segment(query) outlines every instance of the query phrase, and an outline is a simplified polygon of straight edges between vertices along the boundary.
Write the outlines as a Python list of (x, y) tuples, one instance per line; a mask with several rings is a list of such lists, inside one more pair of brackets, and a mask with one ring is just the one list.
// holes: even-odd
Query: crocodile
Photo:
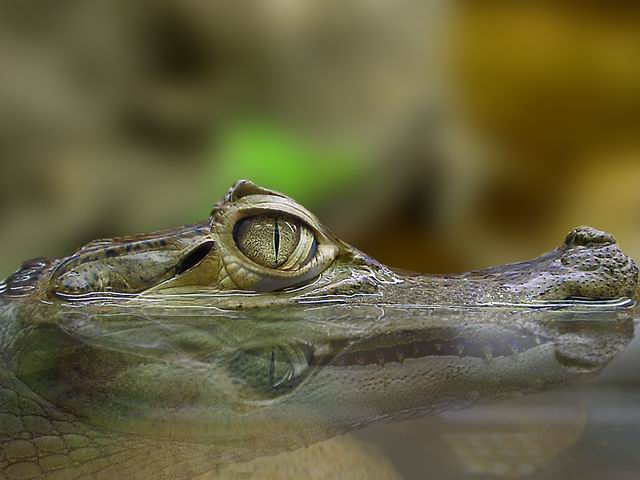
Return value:
[(639, 269), (620, 249), (611, 235), (586, 226), (572, 230), (560, 247), (534, 260), (456, 275), (431, 276), (394, 271), (336, 238), (313, 214), (288, 197), (246, 181), (238, 181), (216, 205), (207, 221), (151, 234), (94, 241), (67, 258), (30, 260), (0, 285), (0, 479), (150, 478), (187, 479), (228, 465), (305, 446), (376, 422), (399, 420), (554, 387), (598, 373), (633, 336), (633, 300)]

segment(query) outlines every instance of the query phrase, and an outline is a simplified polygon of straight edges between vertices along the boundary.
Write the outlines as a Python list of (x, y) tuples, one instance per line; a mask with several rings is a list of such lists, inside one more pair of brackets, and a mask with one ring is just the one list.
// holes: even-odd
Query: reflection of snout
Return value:
[(576, 352), (569, 351), (568, 353), (560, 350), (556, 350), (555, 357), (559, 364), (571, 371), (578, 373), (580, 372), (587, 373), (599, 370), (605, 365), (597, 358), (592, 358), (579, 355), (575, 355)]
[(555, 340), (555, 357), (559, 364), (571, 371), (588, 373), (598, 371), (608, 364), (617, 354), (625, 348), (633, 337), (634, 331), (634, 323), (630, 318), (629, 321), (619, 322), (592, 323), (588, 322), (572, 322), (556, 325), (559, 331)]

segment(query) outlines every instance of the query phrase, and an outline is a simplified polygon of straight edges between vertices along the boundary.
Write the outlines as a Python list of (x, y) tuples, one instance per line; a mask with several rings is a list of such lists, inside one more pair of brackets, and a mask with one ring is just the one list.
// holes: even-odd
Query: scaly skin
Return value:
[[(529, 262), (455, 276), (435, 277), (396, 273), (335, 238), (313, 215), (287, 197), (241, 181), (214, 208), (209, 222), (144, 236), (94, 242), (66, 259), (30, 261), (0, 287), (0, 479), (35, 478), (190, 478), (226, 464), (297, 448), (377, 421), (407, 418), (553, 387), (596, 374), (630, 340), (633, 330), (631, 314), (621, 299), (634, 295), (638, 272), (634, 262), (620, 252), (612, 236), (589, 228), (574, 229), (560, 248)], [(258, 215), (263, 220), (237, 228), (238, 222)], [(298, 235), (284, 230), (297, 222)], [(587, 305), (573, 299), (598, 300)]]

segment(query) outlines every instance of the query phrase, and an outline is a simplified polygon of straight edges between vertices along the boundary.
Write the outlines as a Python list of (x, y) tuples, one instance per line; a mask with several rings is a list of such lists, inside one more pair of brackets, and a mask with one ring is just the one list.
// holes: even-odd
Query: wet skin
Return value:
[(632, 339), (634, 310), (628, 308), (637, 284), (638, 267), (619, 250), (611, 235), (589, 228), (575, 229), (558, 249), (529, 262), (453, 276), (398, 274), (335, 238), (314, 216), (291, 199), (246, 182), (238, 182), (214, 208), (208, 222), (149, 235), (93, 242), (67, 259), (30, 261), (0, 286), (0, 478), (191, 478), (214, 467), (304, 446), (378, 421), (408, 418), (559, 386), (597, 373)]

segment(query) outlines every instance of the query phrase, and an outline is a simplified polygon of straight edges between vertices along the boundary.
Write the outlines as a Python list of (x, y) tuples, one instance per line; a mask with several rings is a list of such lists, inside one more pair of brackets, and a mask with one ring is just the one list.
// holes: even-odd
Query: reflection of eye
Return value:
[(267, 268), (283, 270), (294, 270), (302, 266), (312, 258), (317, 248), (315, 237), (309, 228), (300, 221), (293, 217), (280, 214), (269, 215), (265, 214), (242, 219), (234, 227), (234, 239), (241, 252), (252, 261)]
[(233, 354), (229, 363), (229, 371), (240, 385), (243, 396), (255, 399), (273, 398), (290, 392), (307, 376), (309, 369), (309, 363), (313, 356), (311, 348), (305, 345), (295, 344), (280, 344), (265, 348), (258, 348), (238, 351)]

